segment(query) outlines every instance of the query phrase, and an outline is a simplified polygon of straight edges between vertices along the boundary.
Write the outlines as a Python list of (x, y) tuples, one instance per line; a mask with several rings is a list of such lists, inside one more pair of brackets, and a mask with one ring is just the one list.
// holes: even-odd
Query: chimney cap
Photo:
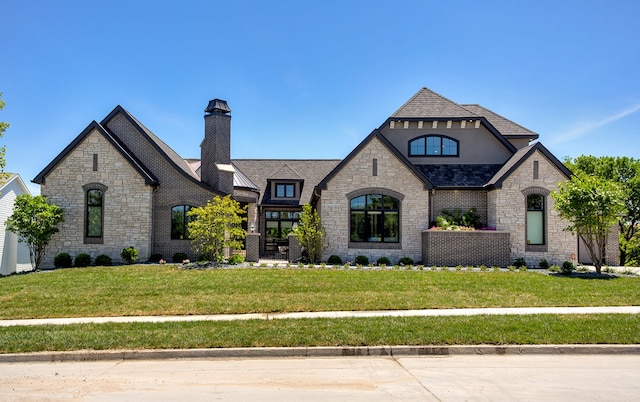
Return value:
[(212, 99), (214, 100), (210, 100), (208, 105), (205, 110), (205, 113), (217, 113), (226, 114), (231, 112), (231, 110), (225, 100), (217, 99)]

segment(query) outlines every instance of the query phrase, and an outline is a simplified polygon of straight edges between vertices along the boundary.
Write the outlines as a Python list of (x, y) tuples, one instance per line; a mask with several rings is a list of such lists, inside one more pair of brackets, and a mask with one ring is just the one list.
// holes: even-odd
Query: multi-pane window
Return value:
[(540, 194), (532, 194), (527, 196), (526, 203), (527, 201), (526, 230), (526, 239), (528, 245), (545, 245), (544, 227), (545, 223), (544, 216), (545, 209), (544, 196)]
[(85, 234), (87, 238), (100, 238), (103, 234), (103, 191), (99, 189), (89, 189), (86, 194), (86, 221)]
[(429, 135), (416, 138), (409, 142), (409, 156), (459, 156), (458, 141), (448, 137), (439, 135)]
[(181, 205), (172, 207), (171, 218), (171, 239), (181, 240), (184, 239), (188, 239), (188, 223), (192, 218), (187, 215), (188, 212), (192, 207), (188, 205)]
[(289, 234), (293, 230), (293, 226), (299, 222), (299, 218), (300, 212), (296, 211), (265, 211), (266, 227), (266, 236), (267, 240), (280, 239), (287, 239)]
[(280, 183), (276, 184), (276, 197), (281, 198), (294, 198), (295, 196), (295, 185), (291, 183)]
[(378, 242), (395, 243), (399, 242), (399, 201), (395, 198), (386, 195), (378, 194), (368, 194), (356, 197), (350, 200), (350, 238), (352, 242)]

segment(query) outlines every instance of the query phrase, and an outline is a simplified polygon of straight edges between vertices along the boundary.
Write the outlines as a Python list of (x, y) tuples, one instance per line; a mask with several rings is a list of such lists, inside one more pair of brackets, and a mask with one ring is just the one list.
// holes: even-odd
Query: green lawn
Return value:
[[(496, 272), (314, 269), (280, 268), (185, 270), (169, 265), (137, 265), (102, 268), (66, 269), (0, 278), (0, 319), (93, 316), (112, 316), (353, 310), (489, 307), (640, 305), (640, 278), (587, 279), (545, 275), (535, 272)], [(564, 315), (374, 318), (340, 319), (258, 320), (235, 322), (209, 322), (126, 324), (99, 324), (0, 328), (0, 353), (48, 350), (292, 346), (427, 344), (446, 345), (457, 344), (640, 343), (640, 315), (602, 315)]]
[(170, 265), (136, 265), (128, 266), (66, 269), (0, 278), (0, 319), (60, 317), (98, 316), (173, 315), (229, 313), (315, 311), (489, 307), (640, 305), (640, 277), (628, 277), (602, 280), (549, 276), (534, 272), (462, 272), (390, 270), (351, 270), (280, 268), (184, 270)]

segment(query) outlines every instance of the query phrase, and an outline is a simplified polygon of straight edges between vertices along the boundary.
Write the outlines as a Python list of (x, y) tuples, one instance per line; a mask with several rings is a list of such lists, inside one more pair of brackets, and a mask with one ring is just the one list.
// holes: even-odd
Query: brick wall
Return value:
[[(421, 232), (429, 227), (429, 195), (422, 182), (377, 139), (373, 138), (328, 183), (327, 189), (322, 190), (320, 212), (323, 224), (327, 232), (327, 247), (323, 255), (325, 260), (332, 254), (340, 256), (343, 261), (353, 261), (357, 255), (366, 255), (371, 262), (382, 256), (389, 257), (394, 264), (401, 257), (409, 257), (418, 262), (421, 258)], [(350, 214), (348, 194), (358, 190), (369, 191), (373, 193), (380, 190), (393, 192), (401, 197), (400, 216), (400, 243), (350, 243)], [(374, 176), (373, 159), (377, 160), (377, 175)]]
[(494, 231), (453, 231), (430, 230), (422, 232), (422, 260), (424, 265), (431, 266), (454, 266), (458, 265), (469, 266), (477, 266), (481, 265), (505, 267), (510, 265), (510, 254), (509, 241), (510, 233)]
[[(191, 260), (197, 257), (189, 240), (171, 240), (171, 208), (178, 205), (203, 206), (217, 194), (206, 188), (196, 179), (187, 175), (171, 164), (149, 141), (145, 140), (124, 116), (118, 115), (108, 122), (108, 126), (135, 154), (156, 176), (161, 183), (153, 193), (153, 226), (153, 231), (149, 230), (148, 235), (152, 242), (152, 253), (159, 253), (166, 259), (170, 260), (176, 252), (185, 252)], [(148, 256), (141, 253), (140, 258), (147, 258)]]
[(487, 223), (487, 192), (480, 190), (436, 190), (432, 196), (433, 212), (432, 220), (435, 220), (437, 216), (441, 215), (443, 210), (447, 210), (451, 212), (458, 209), (464, 214), (472, 208), (475, 208), (483, 225)]

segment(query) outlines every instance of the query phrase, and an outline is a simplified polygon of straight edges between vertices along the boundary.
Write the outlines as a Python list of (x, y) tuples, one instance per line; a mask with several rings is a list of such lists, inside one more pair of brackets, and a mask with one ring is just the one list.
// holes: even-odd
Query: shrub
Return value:
[(390, 265), (391, 265), (391, 262), (389, 258), (385, 257), (381, 257), (377, 259), (376, 263), (380, 266), (385, 265), (385, 266)]
[(186, 253), (178, 252), (173, 255), (172, 260), (175, 263), (181, 263), (188, 258)]
[(358, 255), (355, 259), (355, 263), (358, 264), (363, 265), (367, 265), (369, 264), (369, 260), (366, 256), (362, 255)]
[(544, 269), (548, 269), (550, 264), (548, 262), (546, 259), (542, 259), (539, 264), (540, 268)]
[(100, 254), (102, 255), (98, 255), (95, 260), (95, 265), (98, 266), (111, 266), (112, 264), (112, 259), (108, 256), (104, 254)]
[(72, 257), (67, 253), (61, 253), (57, 255), (56, 255), (54, 259), (54, 266), (57, 268), (68, 268), (73, 266), (73, 264)]
[(200, 254), (197, 257), (196, 261), (200, 262), (204, 262), (213, 261), (213, 254), (210, 252), (204, 252)]
[(408, 265), (412, 266), (414, 263), (414, 262), (411, 258), (407, 257), (403, 257), (399, 259), (398, 264), (401, 265)]
[(138, 260), (138, 252), (136, 248), (134, 247), (127, 247), (129, 248), (124, 248), (121, 253), (121, 255), (122, 261), (128, 264), (132, 264)]
[(228, 263), (231, 265), (235, 265), (244, 263), (244, 257), (240, 254), (235, 254), (230, 257), (229, 256)]
[(575, 267), (571, 261), (565, 261), (562, 265), (561, 269), (561, 273), (565, 275), (570, 275), (573, 270), (575, 270)]
[(560, 267), (559, 266), (554, 264), (549, 267), (549, 271), (552, 272), (556, 273), (561, 271)]
[(342, 264), (342, 260), (339, 256), (335, 255), (332, 255), (328, 258), (327, 263), (334, 265), (340, 265)]
[(513, 265), (518, 268), (525, 266), (523, 267), (526, 267), (527, 266), (526, 261), (523, 257), (518, 257), (520, 258), (516, 258), (515, 261)]
[(86, 267), (90, 265), (91, 263), (91, 258), (89, 254), (83, 253), (79, 253), (75, 258), (75, 259), (74, 263), (75, 267)]
[(155, 254), (150, 254), (152, 255), (148, 258), (148, 262), (155, 263), (161, 262), (159, 261), (162, 260), (162, 255), (158, 253), (153, 253)]

